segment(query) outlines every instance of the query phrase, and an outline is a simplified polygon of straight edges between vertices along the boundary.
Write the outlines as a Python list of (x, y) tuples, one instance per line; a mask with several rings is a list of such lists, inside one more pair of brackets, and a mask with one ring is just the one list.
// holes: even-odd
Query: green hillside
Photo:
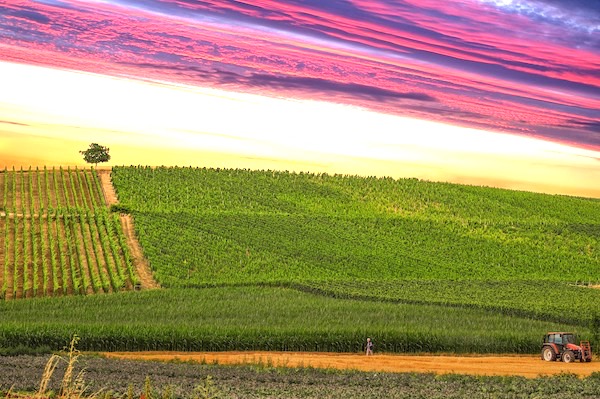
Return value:
[(360, 351), (366, 335), (374, 338), (379, 351), (402, 352), (492, 352), (537, 353), (542, 335), (549, 330), (575, 330), (597, 349), (600, 343), (600, 290), (589, 287), (600, 282), (600, 200), (418, 181), (262, 171), (179, 168), (115, 167), (111, 175), (120, 203), (112, 209), (132, 214), (137, 235), (156, 278), (166, 289), (0, 302), (0, 348), (32, 347), (62, 348), (74, 332), (81, 336), (81, 350), (255, 350)]
[(413, 179), (368, 178), (265, 171), (128, 167), (114, 169), (112, 177), (122, 206), (134, 214), (138, 236), (157, 278), (166, 287), (198, 287), (215, 285), (274, 284), (296, 285), (312, 291), (343, 297), (373, 298), (395, 301), (476, 306), (522, 315), (536, 315), (540, 318), (584, 324), (592, 320), (600, 308), (600, 291), (573, 285), (600, 281), (600, 200), (420, 181)]
[(169, 287), (226, 283), (353, 280), (441, 279), (460, 280), (549, 280), (559, 282), (600, 281), (600, 201), (596, 200), (417, 181), (269, 172), (175, 168), (114, 168), (113, 179), (121, 204), (134, 214), (139, 238), (161, 283)]

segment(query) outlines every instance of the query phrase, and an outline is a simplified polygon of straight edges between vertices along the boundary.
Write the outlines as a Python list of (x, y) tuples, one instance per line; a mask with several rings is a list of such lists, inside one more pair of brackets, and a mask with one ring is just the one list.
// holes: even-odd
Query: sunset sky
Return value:
[(572, 0), (181, 0), (0, 0), (0, 168), (85, 164), (78, 152), (94, 142), (110, 147), (112, 158), (108, 165), (166, 165), (253, 168), (417, 178), (600, 198), (600, 1)]

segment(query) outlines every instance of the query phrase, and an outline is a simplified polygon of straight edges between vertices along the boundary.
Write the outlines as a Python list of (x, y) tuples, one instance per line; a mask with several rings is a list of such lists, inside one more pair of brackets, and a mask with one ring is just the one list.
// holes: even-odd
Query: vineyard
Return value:
[(218, 283), (381, 280), (491, 280), (502, 281), (525, 280), (548, 280), (560, 282), (598, 282), (600, 278), (600, 200), (556, 196), (419, 181), (254, 171), (177, 168), (114, 168), (113, 179), (122, 206), (130, 210), (135, 218), (138, 237), (161, 283), (167, 286), (199, 286)]
[(597, 317), (600, 306), (600, 291), (584, 288), (600, 281), (600, 200), (418, 181), (414, 179), (369, 178), (266, 171), (131, 167), (113, 169), (113, 178), (122, 206), (134, 214), (138, 237), (157, 277), (164, 286), (173, 287), (254, 284), (286, 285), (325, 295), (411, 303), (426, 303), (484, 308), (511, 314), (586, 325)]
[(136, 279), (118, 216), (110, 213), (106, 205), (97, 174), (92, 170), (64, 168), (16, 170), (0, 172), (0, 185), (2, 192), (0, 214), (0, 297), (5, 299), (115, 292), (133, 287)]
[(82, 350), (274, 350), (359, 351), (367, 334), (376, 337), (378, 350), (393, 352), (476, 352), (537, 353), (541, 336), (548, 330), (574, 330), (600, 348), (600, 290), (589, 288), (600, 283), (600, 200), (401, 179), (262, 171), (185, 168), (115, 167), (110, 174), (119, 199), (114, 208), (132, 216), (137, 238), (157, 280), (166, 289), (103, 295), (64, 295), (120, 291), (132, 287), (137, 281), (118, 217), (107, 209), (97, 175), (93, 170), (62, 169), (1, 172), (2, 201), (2, 295), (6, 298), (31, 298), (25, 301), (0, 301), (0, 347), (61, 348), (75, 331), (81, 338)]

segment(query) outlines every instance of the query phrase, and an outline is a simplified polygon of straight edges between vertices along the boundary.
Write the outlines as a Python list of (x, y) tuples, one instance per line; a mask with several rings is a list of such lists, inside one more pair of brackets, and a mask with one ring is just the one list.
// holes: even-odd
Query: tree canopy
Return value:
[(106, 162), (110, 160), (109, 147), (102, 146), (96, 143), (91, 143), (88, 149), (80, 152), (83, 156), (85, 161), (89, 163), (92, 163), (96, 165), (101, 162)]

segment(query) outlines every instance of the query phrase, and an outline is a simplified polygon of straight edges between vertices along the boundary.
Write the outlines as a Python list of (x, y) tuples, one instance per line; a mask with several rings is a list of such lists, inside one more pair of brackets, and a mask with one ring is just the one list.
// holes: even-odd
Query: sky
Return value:
[(80, 153), (93, 141), (110, 148), (111, 165), (165, 165), (250, 168), (381, 176), (406, 177), (600, 198), (600, 1), (590, 0), (151, 0), (0, 0), (0, 167), (85, 166)]

